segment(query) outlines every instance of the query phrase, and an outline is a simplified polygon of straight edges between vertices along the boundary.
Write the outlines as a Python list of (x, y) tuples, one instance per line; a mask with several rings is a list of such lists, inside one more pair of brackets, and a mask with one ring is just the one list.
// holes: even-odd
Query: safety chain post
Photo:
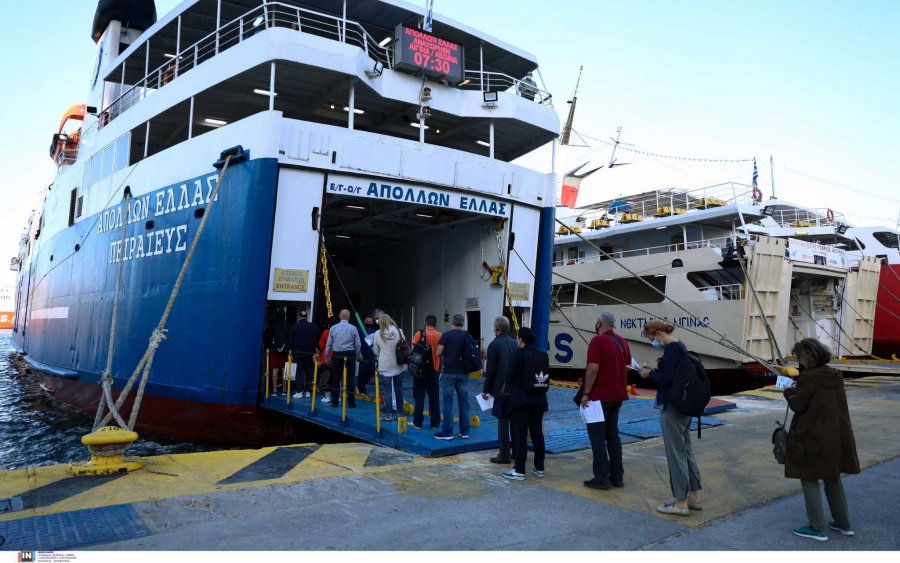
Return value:
[(375, 374), (375, 394), (376, 416), (376, 436), (381, 437), (381, 410), (379, 378), (379, 373), (376, 367)]
[(270, 370), (269, 357), (270, 351), (267, 347), (265, 350), (265, 372), (264, 376), (265, 382), (265, 396), (266, 400), (268, 400), (270, 393), (269, 394), (270, 374)]
[(327, 258), (327, 253), (325, 245), (323, 240), (321, 247), (321, 259), (323, 282), (326, 304), (327, 315), (329, 319), (333, 316), (333, 309), (331, 300), (330, 285), (328, 273)]
[(283, 384), (285, 389), (286, 395), (286, 405), (290, 407), (291, 401), (291, 370), (293, 365), (292, 350), (289, 350), (287, 363), (285, 366), (283, 377), (285, 379)]
[(501, 273), (504, 283), (504, 293), (509, 306), (510, 316), (515, 332), (518, 333), (520, 328), (514, 308), (509, 290), (506, 264), (503, 253), (502, 244), (502, 238), (501, 233), (503, 225), (498, 223), (498, 227), (495, 231), (495, 236), (497, 244), (500, 263)]
[(314, 362), (314, 367), (313, 380), (312, 391), (311, 395), (312, 397), (310, 413), (313, 414), (315, 413), (316, 402), (317, 398), (317, 383), (319, 367), (319, 360), (316, 354), (313, 356)]
[(343, 383), (340, 395), (342, 400), (342, 424), (346, 425), (347, 405), (347, 365), (346, 358), (344, 358), (342, 364), (343, 362)]

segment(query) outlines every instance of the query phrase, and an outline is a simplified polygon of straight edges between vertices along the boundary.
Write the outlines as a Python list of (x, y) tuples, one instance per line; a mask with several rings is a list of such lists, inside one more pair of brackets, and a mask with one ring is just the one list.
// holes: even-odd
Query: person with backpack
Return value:
[(512, 432), (515, 467), (501, 475), (510, 480), (525, 480), (525, 468), (527, 457), (527, 436), (530, 432), (534, 450), (534, 463), (531, 474), (542, 479), (545, 473), (545, 443), (542, 426), (544, 413), (548, 410), (547, 392), (550, 380), (550, 367), (548, 353), (536, 349), (536, 333), (530, 327), (522, 327), (519, 331), (517, 341), (518, 349), (513, 356), (515, 366), (505, 382), (510, 395), (503, 403), (504, 409), (508, 411)]
[(615, 318), (610, 312), (602, 312), (597, 318), (595, 325), (596, 336), (590, 342), (587, 354), (587, 362), (581, 406), (586, 407), (592, 401), (600, 401), (605, 421), (587, 424), (587, 432), (591, 443), (593, 455), (593, 479), (584, 482), (584, 486), (607, 491), (611, 486), (624, 487), (624, 471), (621, 442), (618, 430), (619, 411), (624, 401), (628, 400), (626, 368), (631, 362), (630, 349), (625, 339), (614, 332)]
[(651, 369), (644, 365), (639, 372), (642, 378), (647, 379), (652, 378), (657, 384), (656, 406), (661, 409), (660, 418), (660, 425), (663, 438), (671, 488), (674, 500), (658, 506), (657, 511), (661, 513), (688, 516), (691, 510), (702, 510), (700, 499), (701, 482), (700, 475), (690, 440), (690, 432), (691, 416), (679, 412), (671, 402), (671, 392), (677, 372), (687, 362), (691, 362), (686, 346), (673, 336), (674, 325), (658, 320), (653, 320), (645, 326), (643, 333), (654, 348), (663, 350), (663, 356), (659, 359), (657, 369)]
[(820, 541), (828, 541), (819, 481), (824, 481), (825, 494), (833, 520), (827, 523), (827, 527), (846, 536), (856, 535), (850, 524), (846, 498), (840, 474), (859, 474), (860, 468), (842, 374), (827, 365), (832, 359), (831, 351), (815, 338), (806, 338), (797, 343), (791, 352), (799, 362), (800, 374), (793, 387), (785, 389), (784, 394), (794, 415), (787, 436), (784, 460), (786, 478), (800, 479), (807, 513), (807, 525), (791, 530), (796, 535)]
[(437, 355), (442, 358), (442, 370), (440, 381), (442, 411), (441, 415), (442, 421), (441, 430), (432, 436), (438, 440), (453, 440), (453, 400), (455, 395), (458, 403), (459, 421), (459, 438), (468, 439), (470, 430), (468, 384), (469, 373), (480, 370), (481, 364), (480, 353), (471, 335), (464, 329), (465, 317), (459, 313), (452, 315), (451, 328), (440, 337), (437, 348)]
[(378, 371), (382, 381), (385, 395), (385, 402), (381, 420), (388, 422), (395, 420), (403, 410), (402, 377), (406, 371), (406, 367), (398, 362), (397, 348), (399, 343), (406, 340), (401, 330), (397, 327), (391, 317), (386, 313), (382, 313), (380, 317), (379, 328), (374, 337), (373, 349), (378, 359)]
[(412, 341), (413, 347), (413, 353), (410, 359), (410, 370), (413, 374), (413, 385), (414, 409), (412, 426), (417, 429), (422, 429), (424, 421), (424, 407), (426, 393), (428, 398), (430, 422), (431, 428), (437, 431), (440, 427), (441, 419), (439, 396), (439, 375), (441, 368), (440, 358), (437, 354), (437, 349), (442, 333), (436, 329), (437, 319), (435, 315), (429, 315), (425, 317), (425, 328), (415, 334)]
[(507, 415), (504, 403), (508, 397), (506, 382), (511, 376), (515, 368), (514, 355), (518, 349), (516, 341), (509, 335), (510, 322), (508, 318), (501, 316), (494, 320), (493, 327), (495, 338), (487, 348), (482, 397), (486, 400), (491, 396), (495, 397), (491, 415), (496, 416), (498, 423), (498, 440), (499, 448), (498, 455), (490, 458), (491, 463), (507, 464), (511, 463), (511, 452), (510, 421)]

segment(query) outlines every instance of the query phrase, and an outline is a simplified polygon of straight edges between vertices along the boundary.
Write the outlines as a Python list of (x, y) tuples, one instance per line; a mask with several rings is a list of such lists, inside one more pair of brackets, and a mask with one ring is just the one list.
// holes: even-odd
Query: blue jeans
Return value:
[(442, 424), (441, 433), (449, 435), (453, 435), (453, 398), (455, 393), (458, 404), (460, 434), (469, 435), (469, 425), (468, 374), (460, 373), (443, 373), (440, 379)]

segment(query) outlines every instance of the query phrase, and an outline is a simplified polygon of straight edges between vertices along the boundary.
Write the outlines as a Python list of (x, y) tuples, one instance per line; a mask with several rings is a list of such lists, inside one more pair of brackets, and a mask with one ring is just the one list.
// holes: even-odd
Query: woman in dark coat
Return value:
[(827, 541), (819, 480), (824, 482), (825, 493), (833, 520), (828, 523), (828, 527), (846, 536), (855, 536), (850, 524), (846, 499), (840, 474), (858, 474), (860, 470), (843, 381), (842, 373), (826, 365), (832, 359), (830, 350), (813, 337), (797, 342), (792, 351), (800, 366), (800, 374), (794, 386), (785, 390), (784, 394), (794, 415), (787, 438), (785, 456), (785, 477), (801, 479), (809, 525), (792, 530), (795, 535), (823, 541)]

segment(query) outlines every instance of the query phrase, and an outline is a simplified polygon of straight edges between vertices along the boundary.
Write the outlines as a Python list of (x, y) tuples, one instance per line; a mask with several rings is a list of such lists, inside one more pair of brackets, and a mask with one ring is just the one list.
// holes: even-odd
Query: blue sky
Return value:
[[(638, 0), (626, 2), (591, 1), (435, 0), (435, 11), (535, 54), (563, 122), (580, 64), (585, 66), (574, 129), (586, 135), (606, 140), (622, 125), (622, 138), (636, 149), (660, 154), (706, 158), (759, 158), (760, 186), (770, 196), (769, 154), (774, 156), (777, 197), (812, 207), (829, 207), (846, 214), (851, 223), (895, 226), (900, 210), (900, 188), (895, 169), (900, 157), (900, 71), (900, 3), (888, 1), (788, 1), (733, 2), (704, 0), (673, 2)], [(95, 49), (90, 32), (95, 1), (32, 0), (6, 12), (3, 37), (6, 49), (0, 63), (7, 85), (0, 93), (6, 132), (0, 143), (7, 162), (0, 214), (0, 258), (4, 262), (14, 255), (29, 210), (35, 208), (38, 190), (52, 181), (54, 169), (46, 153), (64, 108), (84, 100)], [(750, 164), (700, 164), (619, 152), (619, 160), (632, 165), (598, 172), (582, 191), (579, 204), (640, 190), (667, 187), (695, 188), (730, 180), (750, 183)], [(603, 164), (609, 157), (609, 147), (592, 141), (590, 157)], [(179, 4), (173, 0), (156, 0), (160, 16)]]

